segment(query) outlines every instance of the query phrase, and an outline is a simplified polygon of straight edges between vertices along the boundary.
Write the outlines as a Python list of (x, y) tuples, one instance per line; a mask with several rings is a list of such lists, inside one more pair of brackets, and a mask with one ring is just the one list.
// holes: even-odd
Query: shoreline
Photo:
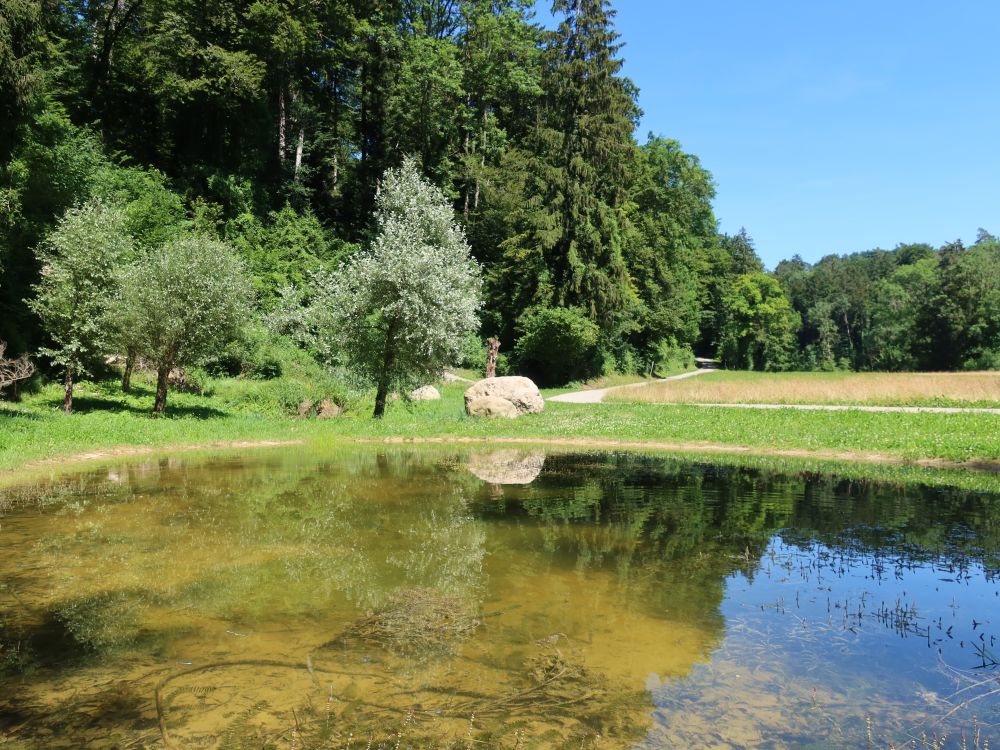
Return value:
[[(578, 437), (555, 438), (548, 437), (483, 437), (452, 435), (429, 437), (395, 435), (383, 437), (361, 437), (329, 436), (342, 446), (410, 445), (531, 446), (601, 450), (651, 451), (659, 453), (729, 457), (769, 458), (878, 466), (965, 472), (972, 474), (1000, 474), (1000, 461), (974, 460), (963, 462), (934, 457), (912, 458), (887, 453), (838, 450), (761, 447), (696, 441), (625, 440), (606, 438)], [(28, 462), (16, 469), (0, 469), (0, 485), (7, 486), (31, 480), (32, 476), (51, 468), (57, 475), (80, 467), (112, 460), (196, 452), (223, 452), (242, 449), (251, 450), (300, 446), (309, 447), (324, 443), (324, 438), (290, 439), (232, 440), (166, 444), (159, 446), (124, 444), (84, 452), (61, 454)]]

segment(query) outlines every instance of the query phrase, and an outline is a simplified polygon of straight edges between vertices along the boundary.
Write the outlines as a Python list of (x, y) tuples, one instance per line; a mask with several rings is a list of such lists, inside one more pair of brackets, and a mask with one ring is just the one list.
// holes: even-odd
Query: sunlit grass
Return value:
[(195, 445), (218, 447), (231, 442), (286, 441), (331, 445), (367, 441), (418, 439), (594, 441), (604, 448), (645, 446), (717, 455), (729, 449), (763, 455), (782, 451), (784, 460), (863, 460), (868, 464), (902, 460), (939, 459), (956, 462), (977, 460), (1000, 464), (1000, 417), (987, 414), (919, 414), (842, 412), (748, 411), (665, 404), (615, 403), (592, 405), (548, 403), (544, 413), (513, 420), (478, 420), (466, 417), (463, 408), (464, 383), (438, 385), (444, 398), (433, 402), (391, 402), (385, 420), (371, 420), (371, 396), (357, 395), (343, 416), (326, 421), (285, 417), (268, 394), (261, 395), (263, 405), (254, 411), (256, 399), (239, 397), (243, 389), (281, 389), (280, 380), (265, 385), (255, 381), (219, 381), (208, 395), (171, 393), (166, 418), (152, 418), (150, 384), (141, 384), (130, 397), (120, 393), (113, 382), (83, 384), (77, 397), (78, 411), (68, 416), (61, 412), (61, 392), (57, 385), (48, 386), (18, 404), (0, 402), (0, 470), (14, 470), (39, 461), (50, 461), (47, 470), (59, 467), (59, 460), (83, 454), (106, 454), (120, 448), (167, 448)]
[(1000, 407), (1000, 372), (926, 373), (770, 373), (731, 371), (718, 371), (695, 378), (655, 384), (645, 388), (609, 394), (608, 400), (661, 403), (766, 403), (789, 404), (861, 404), (868, 405)]

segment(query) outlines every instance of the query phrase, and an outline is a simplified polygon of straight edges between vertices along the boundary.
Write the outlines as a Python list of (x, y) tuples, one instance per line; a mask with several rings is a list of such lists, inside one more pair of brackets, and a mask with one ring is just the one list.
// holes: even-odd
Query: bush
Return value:
[(562, 385), (572, 380), (585, 379), (601, 373), (603, 364), (598, 344), (600, 332), (597, 325), (576, 308), (535, 308), (527, 312), (522, 318), (519, 325), (521, 335), (516, 344), (514, 353), (518, 370), (526, 374), (541, 385)]
[(460, 355), (460, 359), (456, 364), (460, 367), (482, 373), (485, 371), (485, 367), (487, 352), (487, 347), (485, 342), (475, 333), (470, 333), (467, 337)]
[(275, 379), (282, 375), (282, 343), (273, 335), (262, 328), (254, 328), (249, 330), (240, 338), (231, 342), (217, 355), (205, 363), (205, 369), (214, 376), (242, 377), (263, 380)]
[(695, 365), (694, 355), (689, 345), (679, 345), (671, 340), (663, 340), (656, 346), (654, 363), (654, 372), (665, 374), (678, 370), (690, 369)]

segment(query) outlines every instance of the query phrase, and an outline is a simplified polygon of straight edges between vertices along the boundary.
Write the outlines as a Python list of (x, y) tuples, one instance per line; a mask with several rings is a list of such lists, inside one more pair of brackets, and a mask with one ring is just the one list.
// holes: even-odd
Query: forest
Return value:
[[(251, 309), (228, 306), (227, 321), (251, 319), (235, 363), (217, 358), (214, 366), (245, 374), (254, 370), (254, 349), (270, 337), (284, 337), (334, 366), (340, 356), (304, 317), (324, 278), (374, 241), (376, 208), (383, 175), (410, 160), (446, 196), (482, 273), (481, 328), (465, 347), (468, 360), (479, 365), (487, 336), (500, 339), (502, 371), (528, 374), (551, 384), (607, 372), (652, 373), (699, 356), (718, 357), (726, 367), (765, 370), (952, 370), (1000, 368), (1000, 241), (983, 229), (972, 246), (909, 244), (804, 262), (797, 256), (766, 271), (748, 232), (721, 234), (711, 205), (716, 191), (711, 173), (676, 141), (656, 133), (638, 141), (639, 90), (622, 72), (624, 41), (616, 34), (610, 0), (554, 0), (555, 29), (544, 30), (527, 0), (0, 0), (0, 339), (10, 356), (43, 354), (38, 364), (59, 371), (46, 286), (52, 258), (81, 245), (78, 232), (114, 229), (117, 245), (86, 260), (92, 290), (130, 259), (174, 247), (173, 261), (212, 276), (230, 252), (246, 273)], [(220, 283), (203, 297), (207, 306), (243, 288)], [(154, 304), (139, 289), (118, 316)], [(160, 300), (160, 316), (189, 314)]]

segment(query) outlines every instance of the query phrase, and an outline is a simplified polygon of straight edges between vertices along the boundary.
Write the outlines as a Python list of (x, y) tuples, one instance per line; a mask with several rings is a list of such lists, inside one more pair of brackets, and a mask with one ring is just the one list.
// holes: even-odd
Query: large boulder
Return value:
[(466, 400), (466, 411), (469, 416), (476, 417), (497, 417), (516, 418), (521, 415), (516, 406), (511, 402), (497, 396), (485, 396), (471, 400)]
[[(466, 412), (471, 416), (478, 416), (473, 412), (494, 411), (503, 411), (503, 414), (488, 414), (492, 416), (516, 416), (544, 411), (544, 401), (536, 385), (529, 378), (514, 376), (483, 379), (472, 385), (464, 394)], [(496, 403), (497, 399), (506, 401), (513, 407), (514, 413)], [(491, 399), (489, 404), (475, 404), (486, 399)]]
[(436, 400), (440, 400), (441, 396), (438, 390), (433, 385), (425, 385), (410, 392), (409, 396), (410, 400), (417, 401)]

